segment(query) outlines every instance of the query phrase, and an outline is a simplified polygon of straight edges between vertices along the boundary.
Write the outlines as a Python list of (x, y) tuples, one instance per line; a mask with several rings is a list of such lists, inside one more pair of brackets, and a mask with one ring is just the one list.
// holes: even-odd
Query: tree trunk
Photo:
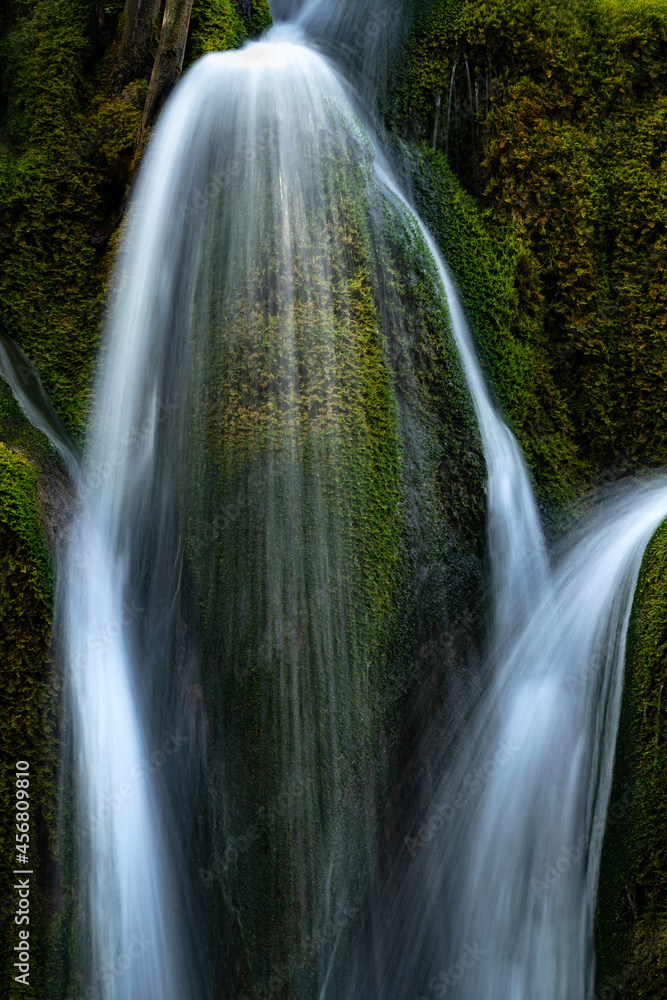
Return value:
[(130, 81), (142, 75), (147, 65), (150, 65), (150, 50), (156, 30), (157, 22), (162, 0), (126, 0), (123, 18), (122, 31), (116, 61), (116, 74), (118, 85), (122, 88)]
[(163, 103), (176, 82), (181, 71), (187, 39), (193, 0), (166, 0), (165, 9), (158, 50), (154, 63), (145, 105), (141, 129), (142, 136), (152, 126)]

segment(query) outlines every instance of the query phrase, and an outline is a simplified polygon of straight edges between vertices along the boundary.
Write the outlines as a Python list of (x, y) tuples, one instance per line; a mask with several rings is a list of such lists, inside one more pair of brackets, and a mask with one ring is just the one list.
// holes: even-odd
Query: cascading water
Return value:
[(0, 330), (0, 372), (8, 383), (23, 412), (34, 426), (44, 433), (63, 460), (71, 475), (76, 477), (79, 471), (80, 459), (77, 449), (69, 434), (57, 415), (43, 388), (38, 374), (30, 361), (14, 341), (10, 340)]
[[(81, 878), (85, 893), (83, 972), (94, 995), (110, 1000), (161, 1000), (231, 996), (272, 971), (284, 995), (382, 997), (443, 996), (453, 984), (464, 1000), (586, 1000), (593, 974), (592, 914), (622, 680), (625, 630), (642, 548), (667, 510), (667, 487), (649, 484), (607, 505), (551, 573), (534, 500), (520, 449), (490, 401), (448, 269), (353, 112), (340, 77), (294, 26), (284, 25), (240, 51), (206, 56), (188, 73), (166, 106), (142, 166), (119, 270), (87, 455), (79, 481), (81, 508), (59, 585), (79, 766)], [(472, 713), (454, 759), (433, 763), (432, 825), (408, 868), (393, 883), (381, 935), (354, 965), (351, 957), (371, 875), (386, 764), (380, 730), (394, 578), (408, 571), (396, 559), (403, 507), (432, 510), (434, 488), (410, 470), (430, 467), (438, 440), (425, 403), (415, 324), (404, 318), (406, 294), (388, 276), (421, 254), (435, 292), (439, 275), (480, 430), (487, 467), (493, 622), (491, 685)], [(215, 844), (205, 876), (221, 883), (214, 903), (204, 894), (191, 856)], [(502, 762), (481, 789), (468, 780), (471, 761), (493, 759), (500, 746)], [(301, 24), (311, 35), (328, 23), (326, 3), (302, 8)], [(567, 683), (594, 654), (605, 666), (582, 686)], [(566, 849), (571, 867), (543, 890), (543, 873)], [(264, 965), (255, 955), (261, 941), (274, 941)], [(316, 932), (323, 921), (336, 928), (323, 945)], [(465, 415), (467, 402), (452, 380), (452, 395)]]
[[(415, 219), (437, 266), (451, 317), (452, 331), (464, 368), (480, 428), (488, 474), (488, 524), (496, 641), (506, 641), (513, 631), (525, 618), (546, 578), (547, 564), (545, 545), (536, 505), (522, 454), (513, 435), (499, 416), (490, 399), (474, 349), (461, 304), (448, 270), (431, 235), (416, 214)], [(395, 181), (377, 151), (379, 163), (377, 168), (378, 176), (404, 210), (412, 214), (408, 204)]]
[[(667, 511), (667, 483), (658, 480), (607, 503), (551, 574), (535, 502), (519, 446), (490, 401), (453, 282), (430, 234), (417, 216), (417, 222), (438, 269), (480, 427), (488, 473), (488, 521), (494, 632), (490, 646), (490, 688), (477, 703), (458, 752), (459, 764), (437, 762), (430, 771), (438, 792), (427, 804), (427, 845), (436, 832), (446, 829), (417, 861), (390, 903), (389, 932), (351, 991), (353, 995), (407, 997), (427, 982), (433, 997), (445, 996), (455, 985), (462, 1000), (509, 997), (513, 1000), (587, 998), (594, 988), (593, 918), (601, 852), (610, 792), (623, 678), (626, 632), (643, 550)], [(408, 213), (409, 205), (384, 163), (376, 169), (381, 180)], [(494, 763), (493, 779), (486, 788), (470, 768), (472, 762)]]
[[(634, 589), (645, 545), (667, 512), (667, 484), (663, 478), (624, 491), (601, 504), (597, 514), (569, 545), (534, 600), (531, 616), (494, 663), (493, 683), (474, 709), (459, 757), (433, 766), (435, 791), (424, 804), (425, 823), (410, 844), (412, 865), (390, 902), (387, 939), (378, 948), (378, 961), (362, 965), (351, 995), (444, 997), (454, 990), (462, 1000), (481, 1000), (490, 996), (555, 1000), (591, 997), (594, 983), (593, 918), (601, 852), (608, 808), (623, 677), (626, 634)], [(405, 913), (420, 912), (410, 935), (393, 933)]]
[[(424, 396), (428, 365), (414, 362), (421, 340), (405, 290), (390, 276), (405, 269), (414, 235), (387, 203), (373, 180), (373, 147), (349, 105), (340, 78), (294, 27), (284, 26), (242, 51), (207, 56), (192, 69), (169, 103), (150, 147), (135, 194), (82, 481), (82, 508), (63, 585), (64, 629), (73, 664), (72, 693), (79, 734), (84, 842), (90, 913), (90, 976), (114, 1000), (141, 997), (197, 994), (171, 920), (179, 902), (168, 889), (192, 899), (191, 937), (206, 940), (216, 971), (230, 991), (278, 969), (301, 990), (323, 988), (354, 927), (369, 881), (376, 838), (377, 788), (387, 783), (381, 729), (386, 711), (385, 676), (402, 685), (390, 636), (399, 580), (407, 573), (408, 504), (432, 521), (437, 492), (438, 417)], [(473, 413), (442, 334), (445, 318), (433, 273), (423, 278), (435, 300), (429, 348), (449, 377), (451, 440), (474, 441)], [(139, 783), (133, 773), (166, 738), (185, 746)], [(153, 948), (116, 977), (104, 974), (143, 932)], [(185, 858), (199, 853), (201, 881), (217, 882), (208, 898)], [(195, 813), (186, 825), (188, 795)]]

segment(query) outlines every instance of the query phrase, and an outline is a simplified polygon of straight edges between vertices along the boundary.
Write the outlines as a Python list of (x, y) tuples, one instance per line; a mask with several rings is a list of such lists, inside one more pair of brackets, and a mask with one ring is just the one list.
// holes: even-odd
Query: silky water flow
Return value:
[[(304, 996), (441, 997), (450, 992), (463, 1000), (588, 1000), (594, 979), (592, 920), (621, 696), (626, 629), (643, 549), (667, 510), (667, 483), (657, 478), (610, 495), (550, 562), (521, 450), (489, 397), (452, 279), (434, 243), (353, 108), (343, 79), (307, 39), (330, 5), (310, 3), (283, 11), (288, 21), (239, 51), (207, 55), (186, 73), (163, 111), (141, 168), (121, 248), (85, 457), (78, 478), (79, 508), (67, 554), (59, 570), (58, 610), (68, 666), (77, 790), (81, 965), (88, 995), (109, 1000), (179, 1000), (230, 995), (236, 980), (219, 971), (214, 952), (232, 967), (250, 938), (285, 938), (309, 974), (274, 971), (275, 991), (289, 983)], [(364, 294), (379, 301), (388, 252), (379, 220), (388, 220), (427, 258), (445, 301), (478, 425), (487, 469), (491, 614), (488, 677), (453, 760), (433, 759), (422, 832), (371, 947), (358, 948), (376, 850), (377, 724), (372, 612), (378, 599), (355, 531), (364, 518), (383, 524), (369, 497), (383, 458), (368, 472), (363, 460), (377, 447), (363, 410), (372, 384), (381, 383), (389, 443), (420, 408), (399, 298), (384, 313), (402, 357), (400, 374), (386, 360), (388, 335), (365, 309)], [(197, 880), (187, 844), (218, 844), (203, 875), (226, 885), (212, 910)], [(340, 930), (313, 947), (322, 916)], [(364, 323), (370, 332), (363, 357), (353, 335)], [(268, 808), (275, 837), (259, 850)], [(230, 846), (249, 861), (230, 875)]]

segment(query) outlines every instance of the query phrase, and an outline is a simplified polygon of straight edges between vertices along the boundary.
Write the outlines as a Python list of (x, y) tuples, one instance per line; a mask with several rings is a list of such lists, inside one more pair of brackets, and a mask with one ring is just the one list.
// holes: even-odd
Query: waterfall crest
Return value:
[[(120, 256), (88, 447), (79, 479), (81, 505), (59, 591), (78, 761), (79, 859), (85, 902), (82, 972), (90, 994), (108, 1000), (186, 1000), (258, 992), (258, 981), (279, 996), (443, 997), (455, 981), (462, 1000), (586, 1000), (593, 983), (592, 914), (611, 778), (628, 615), (643, 548), (667, 509), (665, 481), (647, 483), (610, 499), (550, 568), (529, 476), (518, 445), (490, 399), (448, 267), (352, 107), (346, 83), (310, 42), (322, 4), (305, 4), (297, 19), (238, 51), (207, 55), (192, 68), (167, 103), (143, 163)], [(461, 537), (473, 540), (483, 520), (475, 508), (482, 472), (480, 445), (486, 461), (492, 634), (488, 644), (488, 686), (471, 709), (455, 751), (432, 758), (425, 793), (426, 831), (370, 891), (392, 777), (392, 726), (412, 684), (410, 627), (428, 602), (437, 603), (448, 636), (458, 627), (451, 591), (476, 572), (461, 554)], [(455, 495), (476, 525), (456, 532), (447, 516)], [(443, 471), (442, 451), (459, 457)]]
[[(444, 517), (448, 490), (464, 496), (481, 490), (482, 470), (472, 405), (450, 340), (436, 270), (419, 230), (392, 206), (375, 179), (373, 146), (349, 104), (341, 79), (294, 26), (284, 25), (240, 51), (206, 56), (191, 70), (165, 109), (139, 177), (116, 278), (116, 288), (81, 484), (82, 505), (63, 588), (64, 624), (72, 671), (72, 696), (81, 755), (82, 827), (92, 933), (88, 963), (93, 984), (145, 925), (174, 995), (200, 990), (188, 969), (207, 966), (192, 942), (197, 939), (230, 992), (276, 971), (299, 992), (323, 988), (361, 918), (388, 784), (387, 716), (410, 682), (408, 618), (422, 612), (404, 596), (439, 592), (440, 614), (470, 561)], [(168, 997), (147, 956), (105, 985), (104, 1000)], [(152, 752), (165, 761), (142, 783), (128, 777)], [(166, 918), (188, 899), (183, 945)], [(433, 398), (432, 383), (446, 385), (447, 407)], [(430, 551), (431, 576), (424, 575), (420, 551)], [(451, 471), (444, 482), (439, 467), (449, 450)], [(179, 743), (173, 756), (160, 749), (166, 739)], [(114, 900), (112, 921), (103, 916), (108, 899)]]

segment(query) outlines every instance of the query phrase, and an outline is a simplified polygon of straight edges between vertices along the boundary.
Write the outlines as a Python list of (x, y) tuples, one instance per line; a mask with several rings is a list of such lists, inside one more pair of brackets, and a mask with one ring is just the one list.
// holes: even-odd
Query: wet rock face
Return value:
[[(66, 951), (66, 945), (56, 929), (60, 878), (54, 818), (57, 814), (59, 753), (58, 740), (58, 685), (49, 651), (52, 608), (51, 574), (43, 525), (38, 469), (19, 449), (0, 444), (0, 711), (2, 718), (2, 748), (5, 764), (0, 777), (0, 798), (5, 809), (0, 827), (0, 839), (5, 849), (2, 864), (2, 878), (12, 878), (16, 832), (15, 817), (16, 784), (14, 766), (17, 761), (27, 761), (30, 767), (30, 815), (29, 844), (31, 905), (30, 930), (35, 932), (31, 964), (35, 971), (30, 984), (46, 992), (49, 979), (47, 936), (55, 931), (54, 943)], [(11, 954), (16, 940), (14, 918), (15, 902), (2, 913), (1, 933), (6, 956), (2, 974), (13, 978)]]
[[(340, 933), (353, 934), (382, 827), (387, 844), (401, 838), (402, 804), (390, 798), (395, 774), (401, 783), (419, 725), (432, 714), (437, 692), (457, 684), (452, 667), (471, 645), (481, 601), (484, 536), (484, 472), (475, 425), (427, 253), (375, 193), (370, 206), (368, 150), (361, 145), (350, 159), (337, 148), (324, 181), (332, 191), (342, 184), (333, 214), (317, 214), (308, 246), (290, 276), (298, 290), (293, 340), (275, 324), (284, 289), (258, 267), (231, 286), (237, 293), (224, 341), (221, 324), (194, 324), (196, 336), (218, 347), (217, 360), (204, 375), (203, 407), (179, 485), (170, 492), (156, 480), (159, 514), (147, 528), (148, 548), (136, 545), (138, 590), (122, 635), (147, 654), (140, 664), (144, 681), (160, 638), (160, 668), (148, 699), (153, 706), (150, 775), (179, 810), (173, 827), (193, 849), (188, 861), (202, 926), (209, 927), (221, 981), (253, 990), (266, 981), (288, 998), (300, 976), (321, 977)], [(33, 500), (51, 552), (62, 551), (75, 510), (70, 488), (60, 472), (46, 463)], [(236, 165), (232, 157), (221, 184), (216, 170), (178, 203), (188, 224), (201, 217), (201, 207), (228, 198)], [(165, 455), (181, 445), (172, 410), (129, 440), (128, 454), (136, 458), (154, 433)], [(41, 644), (31, 661), (49, 698), (56, 689), (45, 654), (51, 603), (37, 596), (38, 624), (29, 625)], [(50, 356), (50, 382), (59, 386), (58, 412), (70, 394), (69, 365), (86, 386), (89, 368), (54, 350)], [(334, 293), (318, 314), (307, 294), (329, 269)], [(98, 215), (87, 208), (81, 239), (103, 247), (110, 227), (90, 223)], [(340, 244), (317, 258), (315, 270), (303, 275), (324, 235), (333, 229)], [(90, 44), (106, 46), (107, 22), (94, 7)], [(92, 490), (103, 489), (120, 470), (108, 452), (109, 471), (86, 481)], [(288, 101), (279, 120), (292, 135), (304, 125)], [(229, 320), (231, 304), (211, 297), (216, 319)], [(152, 631), (143, 612), (146, 596), (159, 606)], [(54, 784), (43, 829), (55, 834)], [(183, 370), (166, 364), (164, 400), (170, 405), (170, 378)], [(180, 741), (178, 753), (161, 750), (168, 730)], [(81, 167), (95, 142), (68, 153)], [(52, 736), (40, 704), (40, 739)], [(58, 747), (43, 751), (55, 773)], [(67, 934), (71, 914), (63, 911), (58, 933)], [(327, 885), (333, 886), (334, 903), (325, 903)], [(77, 898), (68, 881), (66, 899)], [(167, 528), (158, 541), (155, 525)]]
[(625, 688), (615, 767), (612, 801), (604, 845), (597, 916), (598, 992), (617, 990), (630, 1000), (637, 1000), (663, 981), (667, 943), (667, 859), (663, 832), (667, 813), (666, 786), (667, 754), (662, 736), (662, 722), (667, 674), (667, 618), (665, 613), (667, 584), (667, 525), (663, 523), (647, 548), (637, 586), (628, 635)]
[[(127, 601), (145, 611), (129, 627), (152, 734), (187, 726), (188, 747), (155, 777), (176, 820), (169, 847), (190, 870), (197, 912), (208, 912), (209, 959), (234, 988), (252, 990), (279, 968), (284, 996), (297, 994), (307, 980), (322, 984), (335, 952), (344, 967), (347, 949), (327, 928), (338, 919), (344, 939), (354, 934), (374, 867), (380, 830), (400, 829), (391, 792), (415, 732), (403, 733), (407, 702), (417, 702), (422, 683), (446, 690), (453, 674), (453, 646), (467, 660), (472, 621), (481, 607), (485, 474), (473, 410), (462, 376), (436, 271), (419, 229), (389, 201), (374, 179), (372, 146), (346, 104), (331, 68), (312, 51), (283, 40), (226, 57), (210, 55), (187, 78), (162, 132), (158, 125), (156, 163), (169, 163), (169, 182), (139, 187), (137, 229), (149, 239), (139, 250), (158, 281), (136, 282), (131, 243), (114, 327), (95, 450), (101, 462), (129, 441), (114, 475), (99, 488), (118, 502), (102, 508), (117, 517), (102, 530), (127, 553)], [(412, 667), (427, 640), (444, 656), (423, 675)], [(128, 369), (127, 357), (145, 338), (152, 348)], [(168, 298), (150, 298), (167, 276)], [(180, 99), (195, 113), (179, 114)]]
[[(202, 425), (192, 442), (186, 480), (199, 486), (186, 502), (186, 554), (200, 619), (189, 617), (188, 644), (201, 643), (201, 699), (206, 721), (204, 781), (210, 796), (201, 845), (202, 884), (220, 928), (229, 926), (226, 899), (233, 899), (239, 924), (230, 931), (244, 957), (238, 983), (251, 992), (280, 970), (279, 996), (291, 996), (303, 977), (323, 977), (338, 937), (322, 932), (329, 919), (343, 920), (345, 938), (356, 928), (382, 833), (384, 851), (394, 850), (403, 826), (402, 774), (443, 690), (459, 693), (453, 663), (469, 662), (480, 615), (484, 540), (484, 473), (472, 411), (447, 331), (447, 317), (428, 259), (409, 231), (378, 199), (372, 209), (365, 200), (366, 166), (338, 157), (325, 181), (330, 198), (328, 223), (315, 214), (299, 237), (313, 242), (297, 252), (293, 273), (277, 260), (278, 284), (257, 257), (256, 271), (236, 275), (222, 304), (225, 318), (195, 332), (206, 370), (192, 378), (202, 394), (190, 410)], [(207, 210), (215, 213), (244, 199), (212, 188)], [(308, 297), (323, 272), (334, 276), (318, 309)], [(369, 225), (382, 249), (376, 261), (363, 234)], [(331, 235), (325, 244), (315, 240), (320, 227)], [(382, 293), (376, 283), (378, 267), (384, 275)], [(233, 166), (221, 173), (233, 185)], [(282, 246), (275, 233), (266, 245)], [(247, 262), (246, 251), (229, 255)], [(430, 642), (430, 659), (419, 651)]]

